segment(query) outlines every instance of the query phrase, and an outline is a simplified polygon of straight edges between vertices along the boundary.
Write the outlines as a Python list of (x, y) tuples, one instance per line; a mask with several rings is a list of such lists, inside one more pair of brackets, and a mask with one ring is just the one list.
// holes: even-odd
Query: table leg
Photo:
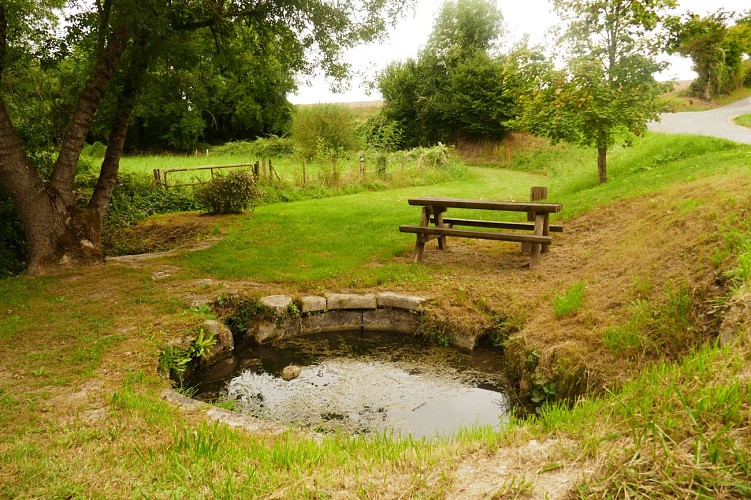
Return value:
[[(537, 264), (539, 260), (542, 246), (540, 243), (534, 243), (531, 245), (530, 260), (530, 269), (534, 268)], [(536, 214), (535, 219), (535, 227), (534, 234), (538, 236), (542, 236), (545, 222), (546, 214)]]
[[(525, 254), (530, 253), (532, 248), (531, 244), (526, 242), (522, 242), (521, 245), (521, 252)], [(533, 211), (528, 211), (527, 214), (527, 220), (528, 222), (535, 221), (536, 219), (536, 213)]]
[[(433, 209), (434, 213), (435, 223), (435, 227), (444, 227), (443, 218), (443, 214), (445, 211), (445, 209), (437, 208), (439, 209)], [(438, 246), (441, 251), (447, 249), (446, 236), (438, 236)]]
[[(549, 214), (545, 213), (544, 216), (543, 229), (542, 234), (545, 236), (550, 236)], [(541, 250), (542, 253), (548, 253), (550, 245), (551, 244), (543, 244)]]
[[(417, 263), (421, 261), (423, 256), (425, 244), (427, 240), (426, 235), (419, 233), (416, 236), (416, 243), (414, 252), (413, 257), (413, 262)], [(420, 226), (427, 227), (429, 223), (431, 211), (429, 207), (426, 206), (422, 208)]]

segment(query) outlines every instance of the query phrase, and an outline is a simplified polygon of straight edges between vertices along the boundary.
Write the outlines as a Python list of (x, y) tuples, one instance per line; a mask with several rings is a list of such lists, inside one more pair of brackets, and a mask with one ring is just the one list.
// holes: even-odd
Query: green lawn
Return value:
[(751, 114), (747, 114), (736, 117), (734, 120), (736, 124), (746, 127), (751, 128)]
[[(219, 277), (255, 293), (284, 293), (291, 282), (313, 291), (318, 283), (329, 290), (346, 286), (451, 279), (437, 273), (438, 267), (388, 264), (393, 255), (411, 251), (415, 236), (398, 233), (399, 223), (417, 223), (419, 208), (407, 206), (407, 197), (428, 195), (527, 200), (530, 185), (548, 185), (551, 200), (564, 203), (563, 220), (618, 201), (646, 198), (695, 179), (708, 178), (709, 192), (751, 176), (751, 147), (708, 138), (648, 134), (631, 148), (615, 148), (610, 155), (610, 182), (598, 186), (594, 152), (566, 147), (538, 151), (516, 161), (515, 170), (473, 169), (466, 179), (441, 184), (261, 206), (254, 213), (230, 219), (226, 238), (212, 248), (180, 256), (75, 270), (42, 279), (21, 275), (0, 282), (0, 497), (15, 498), (462, 498), (467, 488), (478, 484), (491, 498), (521, 498), (535, 494), (535, 484), (572, 485), (571, 497), (734, 498), (751, 496), (751, 447), (749, 443), (751, 341), (746, 320), (733, 346), (704, 345), (681, 357), (649, 364), (620, 386), (570, 402), (541, 406), (539, 415), (526, 421), (513, 420), (504, 430), (464, 429), (452, 439), (431, 441), (383, 436), (313, 436), (292, 430), (279, 434), (247, 431), (207, 422), (206, 410), (183, 411), (160, 398), (168, 383), (156, 374), (156, 360), (162, 348), (195, 336), (211, 313), (191, 300), (225, 292), (224, 284), (206, 278)], [(747, 213), (709, 198), (680, 200), (675, 205), (686, 211), (683, 222), (712, 202), (719, 215), (708, 239), (726, 239), (729, 254), (701, 271), (712, 287), (723, 285), (729, 295), (704, 305), (715, 315), (747, 314), (751, 289), (751, 233)], [(550, 323), (561, 330), (575, 323), (589, 343), (603, 343), (592, 332), (603, 327), (587, 315), (590, 289), (580, 276), (563, 276), (560, 291), (582, 282), (581, 303)], [(620, 252), (621, 240), (617, 232), (599, 242), (593, 253)], [(540, 319), (553, 318), (555, 294), (540, 298)], [(486, 297), (467, 297), (447, 297), (455, 310)], [(640, 303), (639, 291), (625, 290), (615, 299)], [(488, 300), (504, 298), (506, 283), (500, 279)], [(520, 346), (526, 363), (540, 356), (532, 347)], [(650, 308), (649, 325), (665, 317)], [(704, 318), (698, 324), (716, 327), (714, 318)], [(664, 271), (656, 260), (654, 276)], [(736, 216), (735, 227), (722, 226)], [(668, 217), (664, 210), (649, 216)]]
[[(188, 254), (181, 259), (181, 265), (221, 278), (252, 279), (267, 282), (304, 282), (343, 278), (346, 282), (375, 285), (394, 281), (419, 280), (424, 273), (423, 267), (388, 264), (389, 258), (412, 250), (415, 236), (398, 232), (399, 224), (416, 224), (419, 220), (419, 208), (407, 205), (407, 198), (427, 195), (526, 201), (532, 186), (549, 186), (549, 200), (564, 203), (564, 210), (558, 217), (564, 220), (617, 200), (653, 192), (671, 183), (689, 181), (701, 176), (722, 174), (738, 169), (748, 172), (750, 167), (739, 153), (751, 148), (711, 138), (650, 134), (631, 148), (616, 148), (610, 154), (610, 181), (604, 185), (598, 185), (594, 152), (573, 148), (555, 151), (537, 160), (548, 166), (549, 176), (521, 171), (480, 168), (472, 168), (470, 178), (438, 185), (399, 189), (328, 198), (262, 206), (238, 220), (224, 240), (209, 249)], [(467, 213), (467, 217), (488, 218), (487, 212)]]

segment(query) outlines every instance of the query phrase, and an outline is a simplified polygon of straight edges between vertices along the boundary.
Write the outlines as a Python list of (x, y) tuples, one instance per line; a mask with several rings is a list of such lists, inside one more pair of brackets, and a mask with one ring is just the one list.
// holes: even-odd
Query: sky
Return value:
[[(434, 19), (442, 4), (443, 0), (418, 0), (414, 15), (410, 13), (393, 29), (385, 42), (361, 46), (349, 51), (346, 56), (355, 74), (349, 83), (349, 90), (342, 93), (330, 92), (330, 84), (320, 74), (308, 82), (300, 80), (298, 93), (288, 96), (291, 102), (297, 104), (364, 101), (381, 99), (377, 90), (368, 94), (368, 83), (373, 81), (376, 74), (390, 63), (416, 57), (419, 50), (424, 46), (432, 29)], [(503, 15), (507, 34), (503, 42), (508, 47), (525, 34), (529, 34), (531, 44), (551, 45), (550, 37), (546, 35), (550, 27), (559, 22), (552, 10), (552, 0), (495, 0)], [(678, 0), (679, 5), (678, 12), (690, 11), (700, 14), (705, 14), (721, 8), (732, 11), (744, 11), (751, 8), (750, 0)], [(691, 80), (695, 77), (689, 60), (677, 56), (664, 58), (670, 62), (670, 67), (661, 75), (661, 79)]]

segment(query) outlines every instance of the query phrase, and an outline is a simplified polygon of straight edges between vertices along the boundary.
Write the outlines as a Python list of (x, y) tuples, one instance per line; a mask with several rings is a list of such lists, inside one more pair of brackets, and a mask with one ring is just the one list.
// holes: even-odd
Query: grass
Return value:
[(557, 295), (553, 303), (553, 309), (556, 318), (562, 318), (574, 314), (581, 308), (584, 298), (584, 294), (586, 287), (586, 283), (581, 281), (577, 281), (568, 288), (565, 293)]
[(669, 93), (663, 97), (663, 108), (664, 112), (674, 112), (703, 111), (716, 108), (730, 104), (744, 98), (751, 96), (751, 88), (746, 87), (742, 87), (728, 94), (724, 94), (720, 96), (716, 96), (710, 101), (688, 96), (685, 89)]
[[(750, 148), (712, 139), (649, 134), (633, 148), (612, 150), (608, 185), (597, 185), (594, 153), (574, 148), (547, 149), (514, 165), (518, 170), (473, 169), (467, 178), (428, 187), (414, 187), (259, 207), (252, 215), (231, 218), (225, 239), (210, 250), (123, 265), (114, 264), (42, 278), (22, 276), (0, 281), (0, 497), (246, 497), (257, 498), (398, 497), (459, 498), (468, 482), (498, 496), (545, 496), (538, 488), (547, 483), (577, 485), (571, 496), (748, 497), (751, 476), (749, 436), (751, 341), (743, 313), (751, 294), (751, 233), (742, 204), (722, 191), (748, 181)], [(182, 411), (159, 397), (167, 382), (156, 375), (158, 353), (166, 346), (194, 336), (210, 311), (193, 302), (243, 287), (257, 294), (395, 285), (408, 290), (443, 290), (447, 313), (453, 316), (470, 307), (492, 312), (497, 305), (518, 304), (518, 329), (546, 328), (556, 290), (564, 290), (562, 302), (580, 303), (586, 282), (586, 313), (563, 316), (551, 336), (582, 330), (584, 337), (563, 339), (565, 348), (582, 339), (615, 351), (615, 358), (649, 359), (598, 396), (585, 394), (575, 401), (548, 402), (529, 421), (514, 420), (499, 433), (488, 428), (464, 429), (452, 440), (424, 441), (383, 435), (314, 437), (291, 430), (276, 434), (246, 431), (208, 422), (203, 410)], [(710, 264), (700, 251), (695, 259), (709, 266), (687, 269), (683, 280), (664, 284), (665, 264), (677, 257), (684, 268), (694, 264), (691, 255), (665, 256), (642, 274), (625, 272), (624, 284), (596, 317), (600, 281), (578, 274), (573, 263), (543, 273), (482, 267), (487, 247), (468, 246), (475, 269), (432, 264), (424, 266), (404, 264), (393, 257), (408, 255), (415, 240), (394, 230), (399, 223), (415, 223), (419, 213), (405, 198), (426, 194), (523, 200), (532, 185), (548, 185), (552, 200), (564, 202), (567, 226), (581, 230), (569, 238), (586, 238), (586, 228), (596, 226), (595, 211), (623, 200), (650, 207), (638, 217), (686, 224), (718, 208), (725, 215), (709, 221), (722, 240)], [(663, 344), (702, 336), (691, 314), (708, 299), (685, 285), (693, 272), (711, 283), (726, 281), (733, 295), (710, 305), (717, 315), (738, 320), (725, 326), (737, 335), (732, 346), (688, 342), (681, 356), (665, 358)], [(608, 254), (621, 259), (631, 225), (605, 239), (593, 241), (584, 261)], [(550, 274), (550, 292), (527, 298), (525, 294)], [(621, 269), (601, 268), (596, 276), (604, 281)], [(676, 242), (687, 235), (687, 227), (676, 227)], [(691, 189), (709, 185), (712, 196)], [(683, 197), (660, 201), (661, 193)], [(714, 245), (714, 234), (707, 234), (705, 245)], [(565, 360), (564, 348), (553, 354)]]
[(742, 126), (746, 127), (751, 128), (751, 114), (746, 114), (736, 117), (734, 120), (735, 123)]
[[(529, 186), (544, 181), (540, 176), (518, 172), (506, 172), (500, 175), (494, 170), (475, 169), (471, 178), (435, 186), (400, 189), (344, 196), (333, 199), (310, 200), (281, 205), (259, 206), (250, 217), (240, 219), (224, 240), (208, 250), (186, 254), (181, 260), (181, 265), (222, 278), (244, 278), (272, 282), (305, 282), (324, 281), (336, 278), (351, 286), (376, 285), (392, 282), (413, 282), (425, 279), (424, 267), (418, 265), (407, 267), (386, 263), (390, 258), (408, 251), (414, 238), (394, 230), (400, 224), (415, 223), (420, 212), (406, 203), (407, 198), (427, 194), (525, 200)], [(367, 267), (372, 262), (382, 264), (375, 267)]]

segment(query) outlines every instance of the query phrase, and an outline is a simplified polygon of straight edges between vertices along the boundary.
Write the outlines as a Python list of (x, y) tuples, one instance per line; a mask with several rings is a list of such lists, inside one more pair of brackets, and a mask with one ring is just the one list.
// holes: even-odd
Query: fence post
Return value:
[[(547, 187), (541, 187), (530, 187), (530, 201), (533, 202), (542, 200), (547, 199)], [(529, 253), (531, 250), (531, 243), (522, 243), (521, 246), (522, 253)], [(535, 221), (535, 217), (536, 215), (535, 211), (527, 211), (527, 221)], [(542, 251), (546, 253), (547, 248), (543, 245)]]
[(259, 163), (260, 162), (256, 161), (253, 166), (253, 177), (256, 179), (254, 180), (258, 180), (259, 176)]
[(262, 158), (261, 162), (262, 166), (262, 171), (264, 179), (265, 178), (267, 177), (267, 173), (266, 160)]
[(157, 168), (153, 170), (154, 181), (156, 186), (162, 188), (164, 187), (164, 184), (162, 180), (161, 170)]
[(365, 158), (364, 156), (360, 156), (359, 160), (360, 164), (360, 173), (361, 177), (364, 177), (365, 173)]
[(307, 160), (305, 159), (303, 159), (302, 170), (302, 181), (304, 187), (306, 184), (306, 172)]

